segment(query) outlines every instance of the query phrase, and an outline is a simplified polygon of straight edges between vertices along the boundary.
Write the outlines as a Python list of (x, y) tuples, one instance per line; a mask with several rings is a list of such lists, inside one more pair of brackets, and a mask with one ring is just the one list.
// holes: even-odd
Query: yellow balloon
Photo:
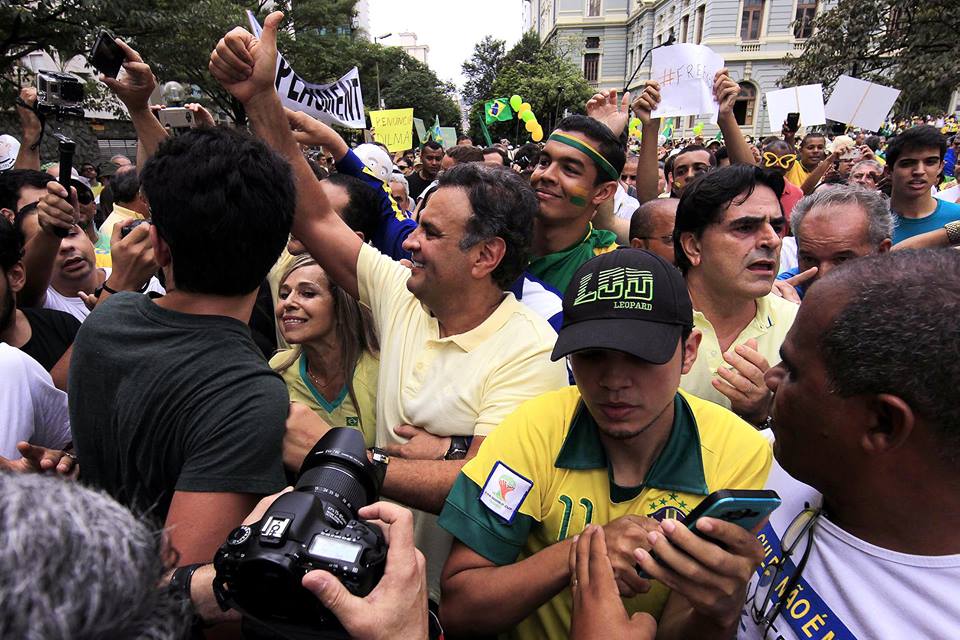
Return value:
[(531, 119), (525, 123), (525, 127), (526, 131), (531, 133), (535, 130), (538, 125), (537, 121), (535, 119)]
[(522, 102), (524, 103), (520, 104), (517, 110), (518, 114), (521, 114), (528, 110), (532, 108), (530, 104), (526, 102)]

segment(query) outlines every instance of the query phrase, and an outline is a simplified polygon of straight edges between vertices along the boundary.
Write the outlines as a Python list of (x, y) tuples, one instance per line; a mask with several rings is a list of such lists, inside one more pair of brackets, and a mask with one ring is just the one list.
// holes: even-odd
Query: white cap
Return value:
[(5, 134), (0, 136), (0, 171), (5, 171), (13, 168), (20, 149), (20, 143), (11, 135)]

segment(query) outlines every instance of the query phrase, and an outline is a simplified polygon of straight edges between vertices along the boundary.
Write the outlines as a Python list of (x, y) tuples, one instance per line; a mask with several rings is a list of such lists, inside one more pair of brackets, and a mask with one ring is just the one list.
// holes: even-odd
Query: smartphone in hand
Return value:
[(122, 48), (116, 43), (115, 38), (108, 30), (101, 30), (90, 53), (89, 58), (92, 65), (101, 73), (108, 77), (116, 78), (123, 63), (126, 57)]

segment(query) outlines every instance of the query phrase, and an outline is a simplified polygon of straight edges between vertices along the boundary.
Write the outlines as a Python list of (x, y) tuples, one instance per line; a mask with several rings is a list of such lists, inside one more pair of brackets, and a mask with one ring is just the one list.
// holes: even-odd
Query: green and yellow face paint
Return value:
[[(595, 148), (587, 141), (562, 131), (554, 131), (547, 140), (554, 141), (571, 147), (583, 153), (589, 157), (597, 167), (598, 171), (608, 176), (611, 180), (615, 181), (619, 180), (620, 174), (606, 158)], [(582, 204), (586, 204), (585, 200)]]
[(584, 207), (588, 204), (589, 190), (578, 187), (569, 187), (568, 190), (573, 192), (569, 198), (570, 203), (577, 207)]

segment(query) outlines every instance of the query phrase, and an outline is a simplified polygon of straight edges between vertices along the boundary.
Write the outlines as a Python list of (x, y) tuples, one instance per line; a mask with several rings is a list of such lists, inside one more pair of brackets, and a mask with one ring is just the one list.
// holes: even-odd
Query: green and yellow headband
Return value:
[(549, 136), (548, 141), (555, 141), (572, 147), (580, 151), (590, 157), (600, 170), (608, 175), (613, 180), (619, 180), (620, 174), (606, 158), (602, 154), (586, 141), (566, 133), (555, 131)]

